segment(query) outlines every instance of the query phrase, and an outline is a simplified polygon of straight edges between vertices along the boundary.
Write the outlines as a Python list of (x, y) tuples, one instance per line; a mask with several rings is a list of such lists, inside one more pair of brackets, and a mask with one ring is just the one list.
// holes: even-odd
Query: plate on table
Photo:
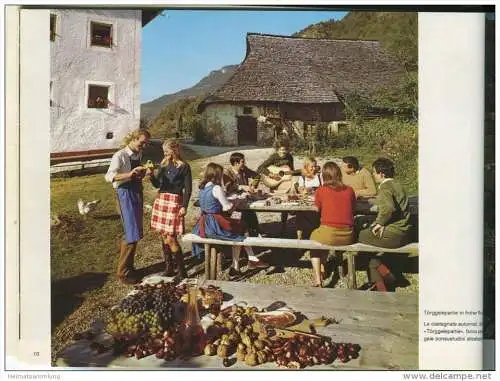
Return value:
[(248, 197), (248, 193), (244, 192), (245, 193), (238, 194), (234, 193), (228, 196), (227, 195), (227, 199), (231, 201), (232, 200), (242, 199), (246, 199)]
[(265, 200), (261, 200), (259, 201), (255, 201), (250, 204), (250, 208), (255, 208), (262, 207), (266, 206), (266, 202)]
[(262, 192), (253, 192), (255, 193), (250, 193), (248, 194), (248, 198), (251, 200), (257, 201), (264, 200), (268, 199), (270, 196), (269, 194)]
[(284, 328), (289, 326), (293, 324), (297, 319), (295, 314), (289, 311), (285, 311), (281, 310), (282, 311), (273, 311), (254, 313), (255, 319), (261, 323), (267, 325), (277, 328)]
[(284, 207), (289, 206), (297, 206), (301, 204), (297, 201), (285, 201), (279, 204), (279, 205)]

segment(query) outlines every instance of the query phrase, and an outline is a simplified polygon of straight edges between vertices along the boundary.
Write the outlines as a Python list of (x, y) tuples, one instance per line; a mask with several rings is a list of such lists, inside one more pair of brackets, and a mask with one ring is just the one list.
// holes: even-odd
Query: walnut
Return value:
[(254, 353), (250, 353), (252, 354), (247, 354), (245, 358), (245, 363), (250, 366), (254, 366), (258, 365), (257, 359), (257, 355)]
[(220, 357), (224, 358), (228, 356), (229, 349), (227, 345), (223, 344), (222, 344), (218, 347), (217, 351), (217, 355)]

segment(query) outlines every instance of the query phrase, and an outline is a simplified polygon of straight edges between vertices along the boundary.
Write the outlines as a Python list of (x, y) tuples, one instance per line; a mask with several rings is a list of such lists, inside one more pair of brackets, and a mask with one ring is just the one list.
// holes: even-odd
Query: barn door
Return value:
[(255, 145), (257, 142), (257, 122), (255, 117), (249, 116), (238, 116), (237, 120), (238, 140), (238, 145)]

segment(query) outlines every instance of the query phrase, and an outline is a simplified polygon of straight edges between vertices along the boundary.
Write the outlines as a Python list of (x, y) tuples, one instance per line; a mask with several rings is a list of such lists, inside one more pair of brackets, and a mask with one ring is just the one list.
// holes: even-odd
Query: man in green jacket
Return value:
[(379, 183), (379, 188), (375, 203), (376, 203), (378, 214), (375, 220), (370, 227), (360, 231), (358, 241), (362, 243), (368, 244), (384, 248), (397, 248), (405, 245), (409, 243), (411, 239), (411, 229), (408, 197), (404, 188), (398, 181), (394, 180), (394, 165), (389, 159), (379, 158), (372, 165), (375, 182)]

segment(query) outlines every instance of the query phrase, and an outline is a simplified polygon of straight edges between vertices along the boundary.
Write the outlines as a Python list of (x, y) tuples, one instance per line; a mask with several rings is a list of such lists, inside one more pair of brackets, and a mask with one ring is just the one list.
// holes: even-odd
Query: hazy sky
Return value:
[(192, 86), (212, 71), (227, 65), (238, 64), (243, 60), (246, 52), (246, 34), (250, 32), (285, 35), (289, 35), (317, 22), (342, 18), (347, 12), (317, 11), (247, 11), (219, 10), (165, 10), (162, 16), (158, 16), (143, 28), (142, 41), (141, 86), (141, 102), (150, 101), (162, 95), (175, 92)]

